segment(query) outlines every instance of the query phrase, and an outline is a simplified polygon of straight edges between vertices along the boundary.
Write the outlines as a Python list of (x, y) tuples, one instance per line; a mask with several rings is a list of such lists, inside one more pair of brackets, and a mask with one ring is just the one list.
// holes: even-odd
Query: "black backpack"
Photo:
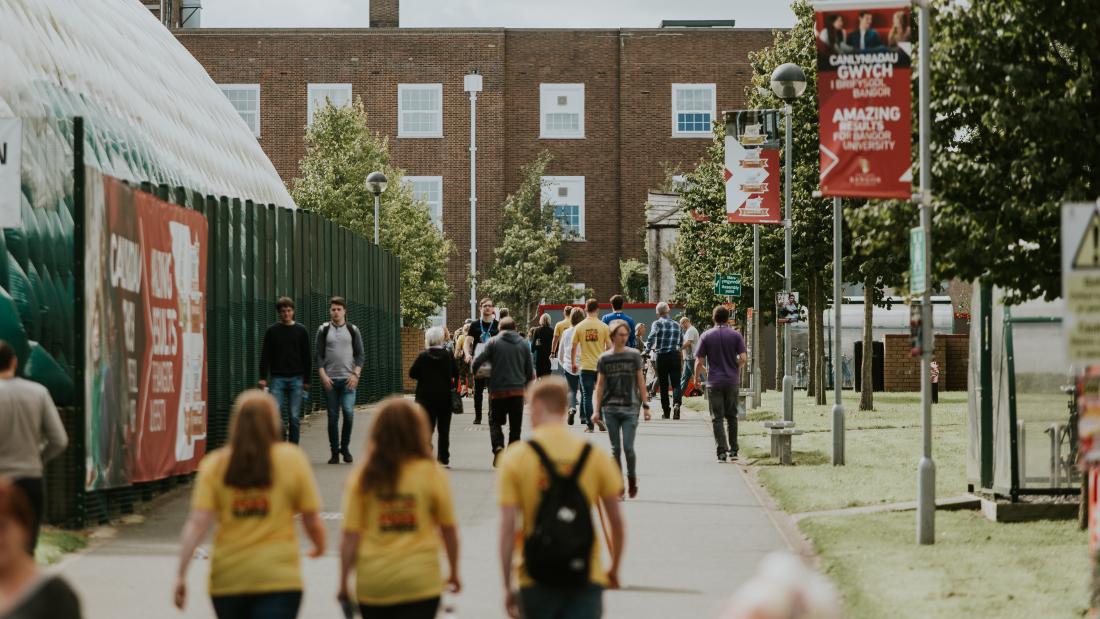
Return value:
[(591, 445), (586, 443), (571, 474), (567, 477), (559, 475), (552, 462), (539, 444), (534, 441), (528, 441), (548, 473), (549, 485), (542, 495), (531, 534), (524, 543), (524, 561), (528, 573), (537, 583), (560, 587), (580, 587), (588, 584), (592, 548), (595, 541), (590, 504), (577, 482), (591, 449)]

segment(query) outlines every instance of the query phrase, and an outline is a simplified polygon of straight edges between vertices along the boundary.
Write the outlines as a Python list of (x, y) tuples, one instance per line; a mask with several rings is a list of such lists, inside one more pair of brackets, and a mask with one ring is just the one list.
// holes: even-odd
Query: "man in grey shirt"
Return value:
[[(328, 417), (328, 431), (331, 454), (328, 464), (337, 464), (341, 455), (346, 463), (354, 461), (349, 449), (349, 444), (353, 425), (356, 390), (364, 360), (364, 350), (361, 336), (358, 328), (346, 321), (346, 301), (341, 297), (335, 296), (330, 299), (330, 322), (326, 322), (319, 328), (315, 345), (317, 369), (326, 396)], [(341, 410), (343, 414), (343, 429), (340, 433), (340, 423)]]
[(26, 495), (34, 511), (34, 521), (28, 551), (33, 557), (44, 507), (43, 476), (43, 463), (62, 453), (68, 444), (68, 438), (59, 414), (47, 389), (40, 384), (16, 377), (17, 361), (14, 349), (6, 342), (0, 339), (0, 476), (10, 478)]

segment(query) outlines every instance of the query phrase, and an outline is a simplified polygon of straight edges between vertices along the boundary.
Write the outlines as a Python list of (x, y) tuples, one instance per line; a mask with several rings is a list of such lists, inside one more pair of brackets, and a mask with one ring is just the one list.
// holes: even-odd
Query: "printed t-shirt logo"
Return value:
[(584, 334), (586, 342), (594, 342), (598, 341), (599, 337), (599, 330), (594, 328), (590, 328), (585, 330)]
[(416, 496), (409, 494), (398, 494), (379, 499), (380, 514), (379, 519), (379, 528), (381, 532), (408, 532), (417, 530), (418, 526), (416, 508)]
[(264, 518), (270, 513), (270, 503), (266, 492), (258, 493), (255, 491), (236, 491), (231, 504), (231, 512), (234, 518)]

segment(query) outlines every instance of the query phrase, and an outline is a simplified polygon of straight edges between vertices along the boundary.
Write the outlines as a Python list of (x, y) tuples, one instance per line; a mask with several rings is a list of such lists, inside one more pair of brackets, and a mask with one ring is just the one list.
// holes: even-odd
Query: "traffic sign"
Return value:
[(742, 276), (738, 273), (730, 274), (715, 274), (714, 279), (714, 294), (721, 296), (733, 296), (737, 297), (741, 296)]
[(915, 227), (910, 230), (910, 258), (911, 262), (910, 281), (910, 293), (915, 296), (923, 294), (927, 286), (925, 267), (926, 238), (922, 227)]
[(1100, 204), (1062, 204), (1062, 253), (1063, 297), (1066, 305), (1063, 326), (1066, 342), (1067, 357), (1070, 364), (1081, 365), (1100, 363)]

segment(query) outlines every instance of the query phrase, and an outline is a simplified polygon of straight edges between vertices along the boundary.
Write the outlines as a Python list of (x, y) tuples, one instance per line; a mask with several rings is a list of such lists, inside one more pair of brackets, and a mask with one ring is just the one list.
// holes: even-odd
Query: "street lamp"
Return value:
[[(792, 246), (792, 217), (791, 213), (792, 191), (792, 102), (804, 93), (806, 86), (806, 78), (804, 72), (797, 64), (787, 63), (775, 68), (770, 79), (770, 86), (773, 93), (784, 102), (785, 126), (785, 180), (784, 187), (785, 201), (784, 224), (784, 286), (789, 294), (792, 288), (791, 274)], [(783, 419), (787, 422), (793, 422), (793, 381), (790, 373), (792, 350), (790, 327), (788, 322), (784, 339), (784, 374), (782, 382), (783, 404)]]
[(380, 196), (386, 189), (388, 185), (388, 178), (380, 171), (373, 171), (367, 177), (365, 183), (367, 190), (373, 193), (375, 202), (374, 215), (374, 241), (377, 246), (379, 243), (379, 214)]
[(483, 79), (477, 69), (472, 69), (464, 78), (464, 91), (468, 92), (470, 97), (470, 143), (469, 147), (470, 159), (470, 298), (471, 319), (479, 318), (477, 299), (476, 241), (477, 237), (476, 214), (477, 199), (476, 194), (476, 114), (477, 94), (483, 90)]

